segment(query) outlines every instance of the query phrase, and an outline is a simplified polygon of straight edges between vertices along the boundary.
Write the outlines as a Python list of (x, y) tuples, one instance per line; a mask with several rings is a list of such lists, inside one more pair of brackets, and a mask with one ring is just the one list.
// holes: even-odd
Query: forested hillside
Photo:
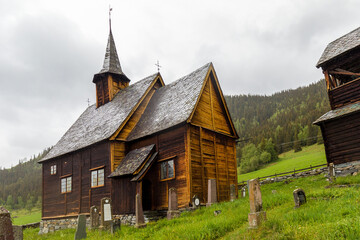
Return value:
[(322, 140), (321, 135), (320, 128), (311, 124), (320, 116), (330, 110), (324, 79), (308, 86), (299, 88), (294, 90), (288, 90), (276, 93), (270, 96), (252, 95), (245, 95), (225, 96), (229, 110), (240, 138), (240, 140), (245, 140), (238, 144), (237, 154), (238, 156), (238, 162), (240, 165), (242, 151), (244, 154), (244, 149), (251, 151), (250, 156), (256, 150), (253, 145), (249, 146), (251, 143), (258, 147), (262, 145), (271, 138), (278, 153), (284, 152), (294, 148), (300, 149), (301, 146), (310, 145)]
[(36, 156), (34, 155), (29, 161), (23, 160), (19, 161), (19, 164), (9, 169), (0, 169), (0, 205), (5, 204), (9, 209), (23, 208), (25, 207), (30, 209), (36, 205), (40, 205), (41, 201), (41, 175), (42, 177), (41, 169), (41, 165), (37, 163), (50, 149), (46, 149), (41, 153)]

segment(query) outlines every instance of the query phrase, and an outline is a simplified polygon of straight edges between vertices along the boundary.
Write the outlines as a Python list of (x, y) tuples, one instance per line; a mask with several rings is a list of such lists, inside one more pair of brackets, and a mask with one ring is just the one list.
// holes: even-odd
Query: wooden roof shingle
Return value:
[(359, 46), (360, 44), (360, 27), (343, 36), (339, 38), (328, 44), (322, 55), (319, 60), (316, 66), (318, 68), (322, 66), (327, 62), (351, 50)]
[(356, 102), (358, 103), (355, 103), (343, 106), (343, 107), (332, 110), (331, 110), (323, 115), (314, 122), (313, 124), (317, 124), (318, 125), (322, 122), (324, 122), (335, 119), (343, 117), (347, 115), (352, 114), (356, 112), (360, 111), (360, 102)]
[(176, 125), (184, 122), (188, 119), (196, 105), (197, 100), (200, 96), (200, 93), (210, 67), (213, 63), (209, 63), (187, 75), (169, 84), (162, 87), (156, 91), (149, 103), (143, 115), (127, 139), (129, 141), (137, 139), (169, 128)]
[(143, 96), (154, 80), (158, 75), (158, 73), (150, 76), (140, 81), (135, 83), (124, 89), (119, 91), (113, 100), (102, 106), (97, 108), (95, 104), (87, 108), (82, 114), (45, 157), (40, 162), (71, 152), (75, 151), (101, 141), (110, 138), (120, 126)]
[(141, 167), (146, 159), (148, 159), (149, 156), (152, 152), (154, 150), (155, 144), (152, 144), (141, 148), (130, 151), (124, 158), (120, 163), (116, 170), (109, 175), (109, 177), (116, 177), (133, 174), (133, 173)]

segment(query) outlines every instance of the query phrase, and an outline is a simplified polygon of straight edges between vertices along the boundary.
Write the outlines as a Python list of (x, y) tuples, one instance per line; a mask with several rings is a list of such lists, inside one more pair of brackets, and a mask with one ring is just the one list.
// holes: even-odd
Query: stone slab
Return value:
[(266, 212), (262, 211), (261, 212), (251, 213), (248, 214), (249, 228), (254, 229), (261, 225), (265, 220), (266, 222)]
[(86, 216), (85, 214), (81, 214), (78, 216), (78, 220), (77, 227), (74, 239), (76, 240), (81, 239), (86, 239), (87, 235), (86, 230)]

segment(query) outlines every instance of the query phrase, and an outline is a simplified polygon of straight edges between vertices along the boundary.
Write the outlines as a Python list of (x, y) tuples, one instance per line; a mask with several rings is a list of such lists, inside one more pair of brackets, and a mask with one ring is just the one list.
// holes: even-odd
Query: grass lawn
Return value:
[(325, 154), (324, 145), (318, 145), (317, 144), (307, 147), (303, 147), (302, 151), (296, 153), (295, 154), (293, 150), (279, 155), (279, 159), (275, 162), (269, 164), (261, 169), (246, 174), (242, 174), (238, 176), (239, 182), (259, 177), (266, 176), (289, 171), (294, 170), (294, 168), (299, 169), (310, 167), (311, 164), (313, 166), (327, 163), (326, 162), (326, 158)]
[[(261, 186), (263, 205), (268, 220), (257, 230), (248, 230), (249, 196), (234, 201), (216, 204), (208, 208), (204, 207), (195, 211), (182, 213), (181, 217), (169, 221), (165, 219), (149, 224), (146, 228), (136, 229), (132, 227), (122, 226), (121, 230), (112, 235), (108, 233), (99, 231), (88, 231), (88, 239), (162, 239), (166, 240), (173, 239), (360, 239), (360, 210), (359, 206), (360, 198), (360, 175), (341, 178), (340, 176), (335, 184), (329, 184), (322, 175), (296, 179), (287, 184), (283, 182), (274, 183)], [(37, 235), (39, 229), (29, 229), (24, 231), (24, 239), (74, 239), (75, 229), (59, 231), (41, 236)], [(307, 203), (299, 208), (294, 210), (294, 203), (292, 194), (293, 190), (300, 187), (305, 191), (307, 198)], [(220, 215), (214, 217), (214, 210), (221, 210)], [(351, 185), (341, 188), (336, 186), (336, 184)], [(278, 193), (271, 193), (275, 189)]]
[(14, 225), (22, 225), (30, 223), (33, 223), (41, 221), (41, 210), (39, 209), (34, 209), (36, 208), (32, 209), (31, 213), (27, 210), (24, 209), (16, 210), (11, 211), (11, 215), (13, 222)]

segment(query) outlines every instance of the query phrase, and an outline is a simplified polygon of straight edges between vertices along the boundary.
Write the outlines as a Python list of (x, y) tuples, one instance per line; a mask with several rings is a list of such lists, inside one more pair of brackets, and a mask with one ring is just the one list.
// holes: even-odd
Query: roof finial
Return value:
[(110, 5), (109, 6), (109, 28), (111, 32), (111, 13), (112, 9)]
[(157, 66), (157, 69), (159, 73), (160, 69), (162, 66), (160, 66), (159, 61), (159, 60), (156, 61), (158, 62), (154, 65)]

